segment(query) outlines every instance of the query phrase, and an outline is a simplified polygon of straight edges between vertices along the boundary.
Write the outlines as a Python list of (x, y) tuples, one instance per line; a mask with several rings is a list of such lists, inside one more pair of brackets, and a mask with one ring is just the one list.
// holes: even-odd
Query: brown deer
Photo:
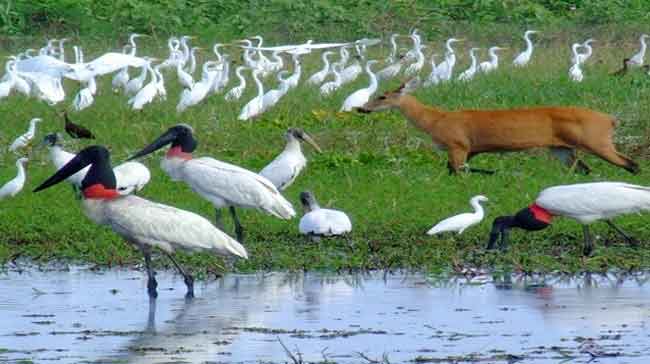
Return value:
[(419, 85), (419, 79), (415, 78), (403, 84), (397, 90), (386, 92), (356, 110), (365, 113), (397, 108), (417, 128), (430, 135), (435, 146), (448, 152), (448, 167), (451, 174), (463, 170), (486, 173), (494, 173), (490, 171), (469, 168), (465, 163), (477, 154), (491, 152), (515, 151), (540, 147), (549, 147), (552, 153), (566, 164), (584, 173), (589, 173), (590, 169), (585, 163), (577, 159), (575, 150), (579, 149), (597, 156), (634, 174), (639, 172), (639, 165), (616, 150), (612, 140), (616, 119), (612, 116), (584, 108), (572, 107), (544, 107), (503, 110), (474, 110), (446, 111), (420, 103), (415, 97), (410, 95)]

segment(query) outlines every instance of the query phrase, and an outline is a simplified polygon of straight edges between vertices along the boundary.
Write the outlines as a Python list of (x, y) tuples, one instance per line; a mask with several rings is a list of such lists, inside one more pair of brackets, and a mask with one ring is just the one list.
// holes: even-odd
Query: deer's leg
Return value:
[(575, 149), (570, 148), (566, 147), (551, 147), (550, 150), (552, 155), (554, 156), (562, 162), (569, 168), (574, 168), (579, 173), (586, 174), (590, 174), (591, 170), (589, 166), (581, 160), (577, 158)]
[(613, 164), (621, 167), (625, 169), (631, 173), (636, 174), (640, 172), (640, 168), (638, 164), (628, 157), (618, 152), (617, 151), (611, 141), (607, 141), (609, 142), (593, 145), (589, 144), (583, 146), (586, 150), (609, 162)]

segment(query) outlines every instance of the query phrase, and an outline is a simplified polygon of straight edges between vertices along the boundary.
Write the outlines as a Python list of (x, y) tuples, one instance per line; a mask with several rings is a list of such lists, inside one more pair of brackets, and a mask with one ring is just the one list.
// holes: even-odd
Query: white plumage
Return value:
[(28, 162), (28, 158), (19, 158), (16, 162), (16, 166), (18, 170), (16, 177), (4, 184), (0, 189), (0, 200), (1, 200), (7, 197), (13, 197), (19, 193), (23, 189), (25, 182), (26, 176), (25, 169), (24, 165)]
[(321, 96), (326, 97), (330, 95), (341, 86), (341, 79), (340, 70), (341, 66), (338, 64), (333, 64), (332, 67), (332, 72), (334, 76), (334, 80), (322, 84), (320, 88), (320, 92)]
[(471, 64), (469, 68), (460, 74), (458, 78), (459, 81), (468, 81), (472, 79), (475, 75), (478, 69), (477, 64), (477, 58), (475, 54), (475, 52), (480, 49), (478, 48), (471, 48), (470, 51)]
[(513, 64), (516, 67), (522, 67), (527, 65), (531, 59), (534, 47), (529, 35), (533, 34), (538, 33), (538, 31), (531, 30), (527, 30), (524, 34), (524, 39), (526, 43), (526, 49), (522, 52), (514, 59)]
[(650, 35), (644, 34), (642, 34), (639, 39), (640, 44), (640, 48), (638, 52), (631, 57), (628, 62), (628, 65), (634, 67), (639, 67), (643, 66), (646, 50), (647, 49), (646, 38), (650, 37)]
[(226, 93), (224, 97), (226, 101), (234, 101), (238, 100), (241, 96), (243, 92), (246, 87), (246, 80), (241, 72), (247, 67), (243, 66), (238, 66), (235, 71), (235, 73), (240, 83), (236, 86), (231, 89)]
[(372, 60), (367, 62), (365, 68), (368, 75), (370, 79), (370, 83), (368, 87), (358, 90), (354, 92), (346, 98), (340, 110), (341, 111), (346, 112), (351, 111), (358, 107), (365, 105), (369, 100), (372, 95), (376, 92), (378, 85), (377, 77), (375, 76), (370, 67), (378, 61)]
[(29, 127), (26, 133), (16, 138), (9, 147), (9, 151), (15, 152), (19, 149), (26, 147), (35, 135), (36, 131), (36, 124), (43, 120), (39, 118), (34, 118), (30, 120)]
[(351, 232), (352, 228), (352, 224), (350, 219), (343, 211), (331, 209), (326, 209), (320, 208), (314, 196), (309, 192), (302, 192), (300, 196), (303, 206), (306, 212), (299, 222), (299, 232), (304, 235), (323, 236), (336, 236), (345, 234)]
[(451, 38), (446, 41), (446, 49), (445, 58), (436, 68), (437, 76), (440, 81), (448, 81), (452, 79), (453, 74), (453, 70), (455, 66), (456, 61), (456, 57), (454, 49), (452, 48), (452, 44), (463, 40), (461, 39)]
[(330, 71), (330, 63), (328, 57), (335, 53), (331, 51), (327, 51), (322, 53), (323, 68), (319, 71), (315, 73), (310, 77), (308, 78), (307, 83), (309, 85), (320, 85), (324, 80)]
[(269, 109), (276, 105), (279, 101), (288, 91), (290, 87), (289, 83), (286, 79), (282, 79), (283, 75), (288, 74), (288, 71), (284, 70), (277, 73), (277, 79), (279, 83), (279, 87), (276, 89), (272, 89), (266, 92), (263, 96), (262, 102), (264, 111)]
[(134, 96), (129, 99), (127, 103), (130, 105), (133, 110), (140, 110), (146, 105), (150, 103), (154, 100), (156, 96), (159, 92), (159, 85), (157, 77), (158, 73), (154, 72), (149, 63), (145, 67), (150, 74), (151, 78), (150, 82), (136, 92)]
[(242, 109), (238, 117), (238, 120), (247, 120), (256, 116), (257, 116), (263, 112), (263, 100), (264, 92), (263, 85), (260, 80), (259, 77), (262, 71), (255, 68), (252, 73), (253, 78), (256, 84), (258, 92), (257, 96), (249, 101)]
[(460, 235), (468, 228), (481, 222), (484, 217), (484, 210), (480, 203), (483, 202), (488, 201), (487, 197), (480, 195), (470, 198), (470, 204), (474, 209), (474, 213), (465, 213), (453, 216), (443, 220), (431, 228), (427, 233), (428, 235), (432, 235), (444, 232), (456, 232)]
[(499, 60), (498, 56), (497, 51), (506, 49), (506, 48), (496, 46), (490, 47), (488, 52), (490, 57), (489, 61), (482, 62), (479, 66), (480, 71), (484, 73), (488, 73), (493, 71), (497, 69), (499, 64)]

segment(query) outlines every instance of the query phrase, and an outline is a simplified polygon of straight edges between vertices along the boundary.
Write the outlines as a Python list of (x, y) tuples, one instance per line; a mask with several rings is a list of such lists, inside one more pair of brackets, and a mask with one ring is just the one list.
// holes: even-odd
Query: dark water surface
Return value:
[(515, 277), (496, 282), (489, 276), (439, 281), (420, 274), (338, 276), (274, 273), (247, 275), (229, 275), (223, 279), (196, 284), (197, 298), (191, 301), (184, 300), (185, 286), (178, 276), (162, 272), (158, 275), (159, 299), (151, 305), (146, 295), (146, 283), (143, 273), (131, 270), (114, 270), (94, 272), (81, 267), (65, 271), (32, 269), (22, 272), (10, 270), (0, 274), (0, 363), (16, 363), (27, 360), (37, 363), (276, 363), (292, 362), (279, 340), (299, 359), (309, 362), (366, 363), (371, 360), (395, 363), (413, 362), (430, 363), (650, 363), (650, 284), (645, 284), (650, 275), (585, 275), (569, 278), (553, 276)]

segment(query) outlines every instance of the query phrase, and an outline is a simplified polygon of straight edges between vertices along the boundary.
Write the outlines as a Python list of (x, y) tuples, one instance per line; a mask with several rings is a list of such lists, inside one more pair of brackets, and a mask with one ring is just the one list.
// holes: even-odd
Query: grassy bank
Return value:
[[(622, 120), (616, 136), (619, 149), (639, 161), (643, 172), (635, 176), (590, 156), (584, 158), (595, 172), (588, 176), (575, 175), (543, 151), (480, 156), (472, 160), (472, 166), (499, 170), (494, 176), (472, 175), (448, 176), (445, 153), (433, 151), (429, 138), (410, 127), (402, 116), (392, 112), (364, 115), (336, 113), (347, 94), (368, 84), (365, 75), (327, 99), (322, 99), (316, 90), (303, 85), (292, 91), (272, 110), (253, 122), (237, 122), (238, 111), (256, 92), (250, 79), (242, 102), (227, 103), (218, 95), (178, 116), (174, 110), (180, 93), (175, 74), (166, 73), (168, 100), (135, 113), (128, 109), (125, 96), (111, 94), (109, 76), (99, 80), (99, 94), (93, 106), (73, 115), (73, 119), (93, 130), (99, 142), (111, 148), (114, 162), (120, 162), (178, 121), (193, 125), (199, 144), (197, 156), (210, 156), (254, 170), (262, 169), (283, 147), (282, 133), (289, 127), (302, 127), (314, 137), (325, 151), (318, 155), (305, 146), (309, 167), (284, 194), (299, 209), (298, 193), (310, 188), (323, 205), (345, 210), (351, 217), (355, 228), (349, 239), (335, 239), (309, 244), (297, 233), (297, 220), (281, 221), (254, 211), (242, 211), (241, 219), (248, 232), (250, 260), (237, 262), (234, 269), (245, 271), (260, 269), (315, 269), (338, 270), (406, 267), (437, 271), (477, 267), (534, 271), (566, 271), (647, 268), (650, 264), (650, 231), (646, 216), (629, 216), (618, 219), (619, 224), (644, 243), (637, 250), (626, 246), (601, 224), (594, 225), (599, 245), (592, 258), (581, 257), (582, 231), (576, 222), (560, 219), (545, 231), (529, 234), (515, 232), (509, 253), (487, 253), (483, 251), (492, 220), (498, 215), (510, 214), (529, 204), (543, 187), (560, 184), (604, 180), (649, 184), (648, 142), (650, 79), (641, 72), (617, 79), (607, 75), (636, 50), (637, 30), (606, 27), (593, 34), (582, 29), (556, 31), (546, 28), (529, 68), (513, 69), (509, 62), (523, 45), (518, 32), (514, 37), (508, 27), (453, 32), (470, 40), (458, 48), (458, 71), (466, 68), (469, 62), (466, 49), (472, 46), (508, 45), (499, 72), (480, 76), (468, 83), (451, 83), (415, 92), (420, 100), (446, 109), (469, 108), (502, 108), (529, 105), (578, 105), (612, 113)], [(62, 185), (37, 194), (30, 191), (53, 172), (46, 150), (35, 147), (31, 152), (26, 189), (16, 198), (0, 201), (0, 262), (22, 256), (44, 261), (60, 259), (109, 265), (139, 263), (142, 256), (108, 229), (96, 226), (85, 218), (69, 186)], [(46, 133), (62, 130), (62, 121), (55, 113), (70, 104), (77, 87), (69, 82), (66, 102), (53, 108), (33, 100), (15, 96), (1, 101), (0, 145), (5, 146), (24, 131), (30, 118), (43, 117), (36, 139), (38, 143)], [(213, 219), (213, 208), (183, 184), (173, 182), (159, 169), (160, 154), (143, 160), (152, 170), (152, 180), (141, 196), (196, 212)], [(424, 232), (441, 218), (469, 210), (468, 199), (478, 193), (490, 197), (486, 221), (460, 236), (427, 237)], [(568, 81), (569, 41), (580, 39), (585, 35), (599, 39), (593, 58), (585, 65), (585, 81), (579, 85)], [(81, 39), (87, 59), (119, 44), (116, 40)], [(213, 257), (199, 254), (181, 259), (205, 271), (219, 270), (222, 264)], [(13, 178), (15, 156), (3, 150), (0, 154), (0, 182)], [(320, 67), (318, 54), (304, 58), (303, 80)], [(154, 46), (146, 45), (144, 53), (166, 57), (164, 42), (160, 41)], [(68, 140), (64, 147), (71, 152), (89, 144)], [(428, 39), (437, 50), (442, 47), (443, 36)], [(397, 86), (399, 81), (381, 84), (382, 91)], [(205, 37), (198, 42), (208, 46), (212, 42)], [(264, 86), (275, 87), (270, 78)]]

